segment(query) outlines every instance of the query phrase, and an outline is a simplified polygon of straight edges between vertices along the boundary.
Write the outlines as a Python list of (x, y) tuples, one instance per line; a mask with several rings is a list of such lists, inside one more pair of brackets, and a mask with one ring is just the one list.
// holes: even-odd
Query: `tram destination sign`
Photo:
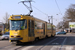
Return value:
[(15, 19), (20, 19), (22, 17), (20, 16), (15, 16)]

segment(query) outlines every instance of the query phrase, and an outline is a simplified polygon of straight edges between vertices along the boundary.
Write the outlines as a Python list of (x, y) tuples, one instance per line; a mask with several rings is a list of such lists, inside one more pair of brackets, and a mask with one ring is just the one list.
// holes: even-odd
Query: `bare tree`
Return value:
[(71, 4), (68, 9), (67, 9), (63, 18), (63, 19), (65, 25), (63, 26), (66, 28), (70, 27), (68, 25), (69, 22), (75, 22), (75, 4)]
[(62, 22), (64, 21), (60, 21), (57, 26), (58, 29), (61, 29), (62, 28), (64, 23)]
[(3, 18), (4, 24), (5, 22), (5, 27), (8, 28), (9, 28), (9, 21), (8, 20), (9, 16), (7, 12), (6, 12), (5, 16)]
[(7, 24), (8, 24), (8, 20), (9, 16), (7, 12), (6, 12), (5, 16), (3, 18), (4, 23)]

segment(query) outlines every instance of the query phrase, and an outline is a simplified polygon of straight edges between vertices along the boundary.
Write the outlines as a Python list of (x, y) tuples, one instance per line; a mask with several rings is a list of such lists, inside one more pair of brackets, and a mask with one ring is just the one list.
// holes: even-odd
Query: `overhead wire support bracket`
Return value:
[[(29, 11), (28, 15), (29, 15), (33, 12), (31, 2), (33, 1), (31, 0), (26, 1), (28, 0), (24, 1), (22, 1), (18, 3), (23, 3), (24, 7), (25, 5)], [(25, 2), (29, 2), (30, 6), (29, 8), (25, 3)]]

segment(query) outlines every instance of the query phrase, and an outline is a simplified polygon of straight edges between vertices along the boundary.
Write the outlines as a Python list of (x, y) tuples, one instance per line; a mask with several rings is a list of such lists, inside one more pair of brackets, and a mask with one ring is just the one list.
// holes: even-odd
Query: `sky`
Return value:
[[(66, 9), (68, 9), (71, 4), (75, 4), (75, 0), (56, 0), (56, 2), (55, 2), (55, 0), (33, 0), (34, 2), (32, 2), (32, 5), (34, 5), (32, 6), (33, 12), (31, 15), (33, 15), (35, 17), (48, 22), (48, 16), (53, 16), (53, 23), (54, 25), (57, 25), (58, 23), (59, 22), (63, 20), (62, 18), (63, 18), (64, 15), (65, 15), (65, 11), (66, 11)], [(21, 0), (0, 0), (0, 17), (2, 17), (0, 18), (0, 21), (3, 21), (3, 18), (4, 17), (6, 12), (9, 14), (10, 17), (13, 14), (13, 15), (27, 14), (29, 11), (22, 3), (19, 3)], [(59, 8), (57, 7), (57, 4), (58, 4)], [(28, 5), (28, 3), (24, 3)], [(40, 11), (36, 10), (39, 9)], [(46, 15), (45, 14), (48, 14), (48, 16)], [(41, 13), (40, 11), (42, 11)], [(57, 4), (56, 3), (57, 2)], [(33, 6), (35, 6), (33, 7)], [(37, 7), (35, 8), (35, 7)], [(59, 9), (61, 9), (59, 10)], [(42, 12), (44, 12), (42, 13)], [(46, 13), (44, 14), (44, 13)], [(18, 4), (19, 3), (19, 4)], [(36, 9), (37, 8), (37, 9)], [(57, 15), (58, 14), (58, 15)]]

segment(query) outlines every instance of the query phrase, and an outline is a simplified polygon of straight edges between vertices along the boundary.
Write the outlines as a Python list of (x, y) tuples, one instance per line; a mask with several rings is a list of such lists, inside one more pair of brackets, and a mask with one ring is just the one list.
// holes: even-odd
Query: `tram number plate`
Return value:
[(15, 35), (14, 37), (16, 37)]
[(17, 35), (17, 33), (14, 33), (14, 35)]

